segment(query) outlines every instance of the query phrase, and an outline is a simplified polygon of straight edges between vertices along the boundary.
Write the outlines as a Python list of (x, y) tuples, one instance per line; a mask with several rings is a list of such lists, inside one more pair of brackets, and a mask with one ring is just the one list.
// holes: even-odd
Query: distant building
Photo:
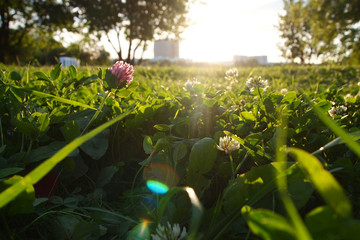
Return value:
[(59, 62), (62, 63), (62, 67), (67, 67), (71, 65), (76, 66), (74, 67), (80, 66), (80, 60), (76, 58), (70, 57), (62, 56), (60, 57), (59, 58)]
[(175, 40), (156, 40), (154, 44), (154, 59), (163, 59), (174, 60), (179, 59), (179, 41)]
[(263, 65), (268, 65), (267, 56), (248, 56), (234, 55), (233, 57), (233, 61), (235, 65), (237, 63), (244, 64), (256, 61), (258, 64)]

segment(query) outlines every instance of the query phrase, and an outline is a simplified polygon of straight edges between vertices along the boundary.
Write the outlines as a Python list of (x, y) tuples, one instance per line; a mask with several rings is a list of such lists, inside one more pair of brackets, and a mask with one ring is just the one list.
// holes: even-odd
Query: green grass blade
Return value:
[(28, 92), (36, 96), (41, 97), (52, 99), (56, 101), (75, 106), (79, 106), (81, 107), (88, 108), (92, 109), (97, 110), (97, 109), (93, 107), (86, 104), (75, 101), (60, 97), (45, 93), (30, 89), (26, 88), (16, 87), (18, 86), (12, 86), (12, 87), (25, 92)]
[(61, 149), (54, 155), (50, 158), (41, 164), (36, 168), (28, 174), (21, 180), (7, 189), (0, 193), (0, 208), (4, 207), (7, 204), (17, 196), (29, 186), (35, 184), (56, 166), (60, 162), (73, 151), (78, 147), (110, 126), (119, 121), (131, 113), (134, 110), (129, 110), (128, 112), (124, 113), (109, 121), (101, 125), (95, 129), (88, 133), (82, 136), (77, 138), (67, 145)]
[[(343, 139), (340, 137), (339, 137), (335, 139), (326, 144), (317, 150), (312, 153), (312, 155), (315, 155), (320, 153), (327, 149), (331, 148), (340, 144), (344, 143)], [(359, 140), (360, 138), (360, 132), (354, 132), (352, 133), (348, 133), (348, 135), (350, 135), (352, 137), (353, 141)]]
[(185, 191), (186, 191), (190, 199), (192, 206), (192, 216), (190, 225), (189, 234), (188, 240), (196, 239), (196, 234), (201, 222), (201, 220), (203, 213), (203, 208), (193, 188), (189, 187), (185, 187)]
[(299, 166), (305, 174), (310, 180), (328, 205), (333, 208), (336, 213), (345, 218), (348, 218), (352, 216), (352, 208), (349, 200), (345, 194), (343, 189), (333, 176), (327, 171), (323, 167), (319, 160), (315, 157), (309, 153), (303, 150), (294, 148), (289, 148), (288, 151), (292, 157), (293, 157), (299, 162)]
[(295, 205), (293, 201), (290, 197), (288, 192), (287, 183), (287, 175), (281, 173), (286, 171), (285, 165), (287, 161), (286, 154), (286, 143), (287, 133), (286, 129), (287, 123), (287, 119), (284, 114), (280, 118), (280, 125), (277, 129), (276, 134), (277, 132), (276, 145), (276, 152), (275, 157), (276, 161), (280, 163), (285, 163), (280, 165), (280, 171), (276, 172), (277, 176), (276, 181), (280, 197), (284, 205), (286, 211), (296, 232), (295, 237), (300, 240), (307, 240), (305, 239), (311, 240), (312, 238), (301, 217), (297, 210)]

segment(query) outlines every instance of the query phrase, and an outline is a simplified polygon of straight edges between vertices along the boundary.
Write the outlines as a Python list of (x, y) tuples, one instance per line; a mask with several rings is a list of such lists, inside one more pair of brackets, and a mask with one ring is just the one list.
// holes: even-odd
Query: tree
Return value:
[[(130, 63), (134, 63), (137, 50), (141, 49), (145, 52), (148, 42), (157, 37), (171, 37), (178, 38), (180, 34), (186, 26), (186, 19), (185, 15), (188, 10), (187, 6), (188, 0), (75, 0), (70, 2), (74, 8), (79, 9), (80, 16), (86, 23), (89, 27), (89, 31), (96, 33), (99, 38), (104, 33), (116, 52), (119, 60), (125, 60)], [(127, 51), (125, 51), (126, 56), (125, 58), (121, 40), (125, 38), (129, 43)], [(110, 32), (115, 32), (117, 39), (115, 41), (110, 38)]]
[(333, 57), (338, 61), (360, 63), (360, 17), (360, 0), (310, 0), (308, 3), (308, 10), (311, 17), (311, 26), (314, 42), (318, 53), (328, 55)]
[(74, 13), (71, 12), (67, 1), (45, 0), (2, 0), (0, 3), (0, 62), (8, 63), (14, 60), (18, 54), (17, 51), (23, 47), (25, 39), (31, 39), (30, 32), (36, 28), (42, 28), (43, 31), (53, 31), (60, 28), (60, 29), (65, 27), (70, 28), (74, 22)]
[(301, 64), (305, 63), (306, 61), (309, 62), (314, 54), (314, 50), (312, 44), (312, 35), (310, 27), (309, 18), (305, 4), (302, 0), (298, 1), (290, 0), (284, 0), (284, 5), (285, 15), (279, 15), (279, 25), (280, 37), (285, 40), (283, 45), (278, 46), (282, 52), (282, 56), (286, 59), (292, 62), (299, 60)]

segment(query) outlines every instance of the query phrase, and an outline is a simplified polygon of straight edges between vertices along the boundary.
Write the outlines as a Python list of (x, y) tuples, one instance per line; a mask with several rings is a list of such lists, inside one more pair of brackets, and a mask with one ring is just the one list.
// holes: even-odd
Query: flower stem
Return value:
[(231, 153), (229, 154), (231, 166), (232, 172), (232, 179), (233, 179), (235, 175), (234, 164), (233, 159)]
[(257, 88), (261, 102), (263, 102), (261, 92), (259, 87), (257, 87)]
[(99, 107), (95, 113), (92, 118), (82, 132), (81, 135), (83, 135), (90, 126), (98, 116), (100, 113), (105, 103), (106, 99), (110, 96), (112, 92), (110, 90), (103, 99)]
[(233, 179), (235, 176), (235, 175), (239, 170), (249, 155), (248, 151), (245, 156), (238, 165), (235, 170), (235, 174), (233, 174)]

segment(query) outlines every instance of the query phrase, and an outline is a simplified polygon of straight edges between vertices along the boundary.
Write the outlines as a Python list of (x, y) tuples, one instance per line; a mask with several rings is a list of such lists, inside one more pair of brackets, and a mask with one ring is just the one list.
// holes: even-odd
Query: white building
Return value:
[(67, 67), (71, 65), (76, 66), (74, 67), (80, 66), (80, 60), (76, 58), (70, 57), (62, 56), (60, 57), (59, 58), (59, 62), (62, 63), (62, 67)]
[(159, 59), (159, 60), (163, 59), (174, 60), (179, 59), (179, 41), (175, 40), (156, 40), (154, 44), (154, 58), (155, 60)]
[(268, 65), (267, 56), (248, 56), (234, 55), (233, 58), (233, 63), (246, 63), (250, 62), (255, 61), (259, 64), (262, 65)]

